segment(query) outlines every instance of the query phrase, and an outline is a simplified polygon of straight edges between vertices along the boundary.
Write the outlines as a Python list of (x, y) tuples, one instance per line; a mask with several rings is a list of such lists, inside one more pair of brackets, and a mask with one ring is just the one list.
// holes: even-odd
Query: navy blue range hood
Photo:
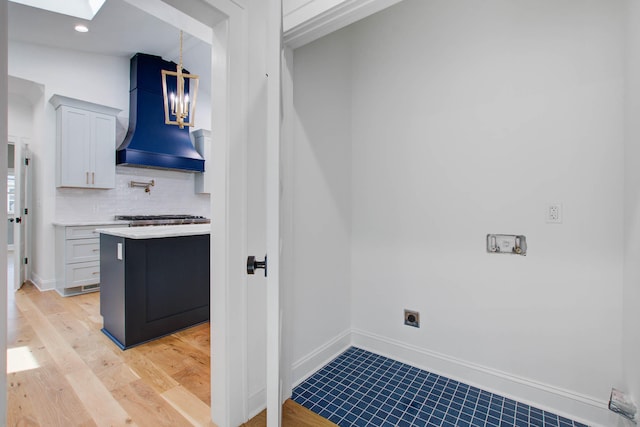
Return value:
[[(164, 111), (161, 69), (176, 70), (176, 63), (167, 61), (158, 56), (138, 53), (131, 58), (130, 79), (130, 101), (129, 126), (127, 134), (123, 142), (116, 151), (116, 164), (130, 166), (187, 171), (192, 172), (203, 172), (205, 159), (195, 150), (190, 138), (188, 126), (181, 129), (175, 125), (166, 125), (164, 119)], [(188, 81), (185, 81), (185, 90), (188, 94)]]

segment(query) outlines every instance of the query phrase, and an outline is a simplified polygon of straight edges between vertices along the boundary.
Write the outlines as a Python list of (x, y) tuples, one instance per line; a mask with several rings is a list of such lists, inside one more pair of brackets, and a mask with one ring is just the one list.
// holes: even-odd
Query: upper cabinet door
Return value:
[(95, 113), (93, 116), (92, 136), (93, 144), (93, 153), (91, 157), (93, 164), (91, 180), (91, 184), (97, 188), (115, 188), (115, 159), (116, 121), (115, 117), (103, 114)]
[(58, 179), (57, 186), (88, 187), (90, 182), (89, 179), (89, 174), (91, 167), (90, 156), (91, 158), (91, 113), (88, 111), (80, 110), (65, 106), (59, 108), (57, 113), (58, 117), (57, 123), (58, 129)]
[(56, 186), (61, 187), (71, 187), (105, 189), (115, 188), (115, 161), (116, 115), (119, 110), (58, 95), (54, 95), (50, 101), (56, 109), (57, 119), (57, 161)]

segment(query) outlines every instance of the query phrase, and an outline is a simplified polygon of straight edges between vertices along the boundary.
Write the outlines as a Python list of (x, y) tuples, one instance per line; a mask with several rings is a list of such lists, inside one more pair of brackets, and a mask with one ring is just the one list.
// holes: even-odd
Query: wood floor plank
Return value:
[(210, 357), (193, 346), (186, 345), (184, 341), (179, 339), (174, 336), (168, 336), (160, 340), (151, 342), (139, 347), (140, 351), (144, 353), (146, 357), (153, 361), (154, 363), (172, 376), (190, 366), (205, 369), (209, 369), (210, 365)]
[(91, 417), (78, 396), (73, 390), (65, 377), (56, 366), (47, 364), (36, 369), (16, 373), (15, 380), (10, 382), (27, 398), (31, 400), (39, 425), (46, 426), (64, 426), (93, 425)]
[(51, 323), (60, 333), (66, 341), (87, 365), (96, 373), (115, 365), (122, 364), (120, 350), (107, 345), (109, 341), (104, 335), (91, 328), (87, 324), (68, 312), (61, 312), (47, 317)]
[(205, 404), (209, 405), (211, 400), (210, 393), (211, 386), (210, 381), (210, 371), (208, 367), (204, 368), (201, 366), (195, 366), (188, 366), (172, 375), (172, 376), (179, 384), (190, 384), (190, 391), (198, 397)]
[(137, 381), (141, 379), (133, 370), (130, 366), (123, 362), (116, 365), (110, 366), (106, 369), (102, 369), (95, 373), (96, 375), (108, 390), (113, 393), (113, 391), (127, 384)]
[[(47, 349), (56, 366), (56, 370), (64, 376), (68, 384), (60, 385), (60, 389), (67, 393), (74, 390), (77, 396), (82, 396), (82, 405), (86, 407), (97, 425), (132, 425), (130, 418), (82, 359), (48, 319), (41, 310), (40, 302), (45, 301), (44, 307), (52, 313), (58, 314), (62, 304), (55, 304), (47, 299), (36, 299), (35, 303), (29, 298), (16, 294), (15, 301), (21, 311), (28, 313), (25, 317)], [(65, 411), (55, 409), (46, 414), (46, 420), (60, 418)], [(78, 425), (72, 423), (58, 425)]]
[(210, 427), (215, 425), (210, 420), (210, 406), (206, 404), (200, 399), (188, 390), (181, 386), (177, 386), (163, 393), (162, 397), (195, 426)]
[(24, 345), (23, 342), (26, 340), (30, 339), (30, 336), (36, 334), (23, 316), (18, 317), (13, 319), (9, 319), (7, 323), (7, 345), (8, 347)]
[[(35, 367), (25, 371), (9, 372), (8, 409), (7, 426), (48, 427), (65, 426), (190, 426), (216, 427), (210, 420), (210, 327), (208, 323), (199, 325), (130, 349), (123, 351), (101, 332), (102, 320), (99, 310), (99, 292), (64, 298), (53, 292), (41, 292), (28, 283), (22, 289), (9, 297), (10, 315), (8, 326), (9, 348), (19, 348), (35, 360)], [(283, 411), (284, 426), (332, 426), (333, 424), (303, 408), (287, 409), (292, 403), (287, 402)], [(250, 422), (249, 426), (265, 426), (264, 412)]]
[(102, 318), (99, 311), (99, 293), (94, 293), (92, 294), (78, 295), (71, 298), (62, 298), (61, 302), (67, 311), (72, 314), (77, 318), (86, 321), (88, 326), (93, 330), (100, 330), (103, 325)]
[(174, 336), (186, 343), (198, 349), (208, 357), (210, 352), (210, 328), (208, 322), (203, 324), (197, 325), (182, 331), (177, 332)]
[(64, 306), (63, 308), (62, 302), (58, 295), (52, 292), (31, 292), (30, 295), (30, 301), (35, 305), (36, 305), (41, 313), (46, 316), (47, 315), (64, 311)]
[(283, 424), (286, 426), (314, 427), (337, 426), (334, 423), (314, 413), (308, 409), (290, 399), (288, 399), (283, 406)]
[(126, 364), (141, 378), (148, 382), (151, 387), (159, 393), (162, 393), (180, 384), (168, 374), (150, 360), (144, 356), (139, 347), (137, 347), (124, 351), (122, 357)]
[(47, 348), (53, 359), (59, 366), (63, 374), (71, 373), (75, 371), (84, 369), (84, 363), (75, 351), (66, 343), (64, 339), (52, 325), (34, 303), (29, 299), (16, 295), (16, 302), (22, 311), (28, 313), (26, 317), (41, 341)]
[(138, 380), (121, 387), (113, 391), (113, 394), (123, 407), (130, 415), (137, 425), (144, 427), (172, 427), (189, 426), (193, 425), (168, 402), (159, 395), (142, 380)]
[[(334, 423), (318, 415), (307, 409), (290, 399), (288, 399), (284, 404), (282, 410), (282, 427), (324, 427), (337, 426)], [(246, 423), (240, 427), (262, 427), (266, 426), (266, 410), (264, 410)]]
[(113, 426), (135, 426), (135, 424), (130, 416), (115, 398), (88, 368), (67, 374), (66, 377), (77, 395), (82, 397), (82, 402), (90, 414), (97, 425), (106, 427)]
[(35, 409), (33, 400), (30, 398), (30, 394), (24, 388), (26, 372), (22, 371), (8, 374), (7, 380), (8, 388), (7, 423), (10, 426), (39, 426), (38, 417), (38, 411)]

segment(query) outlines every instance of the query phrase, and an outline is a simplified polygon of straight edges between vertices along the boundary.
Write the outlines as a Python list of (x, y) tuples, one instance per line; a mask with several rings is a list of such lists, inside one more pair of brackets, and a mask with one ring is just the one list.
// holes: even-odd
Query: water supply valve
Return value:
[(523, 235), (490, 234), (489, 234), (487, 236), (487, 252), (491, 253), (512, 254), (525, 256), (527, 252), (527, 248), (526, 237)]

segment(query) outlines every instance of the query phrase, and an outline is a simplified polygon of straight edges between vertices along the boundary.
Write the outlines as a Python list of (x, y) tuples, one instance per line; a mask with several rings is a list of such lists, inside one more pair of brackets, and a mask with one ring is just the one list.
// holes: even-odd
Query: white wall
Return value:
[(636, 405), (640, 404), (640, 366), (638, 362), (640, 358), (640, 266), (638, 262), (640, 255), (640, 122), (638, 118), (640, 114), (640, 2), (636, 0), (627, 0), (627, 84), (626, 88), (627, 98), (627, 104), (625, 152), (625, 268), (623, 302), (624, 300), (624, 326), (623, 330), (624, 344), (625, 391), (629, 393), (635, 401)]
[[(483, 372), (486, 387), (505, 393), (523, 392), (528, 386), (570, 402), (554, 409), (585, 419), (597, 415), (607, 418), (606, 403), (612, 386), (624, 386), (621, 345), (623, 252), (624, 2), (562, 0), (535, 2), (408, 0), (357, 23), (348, 31), (316, 41), (295, 51), (296, 65), (309, 59), (304, 72), (298, 66), (294, 77), (296, 106), (302, 129), (296, 135), (296, 187), (322, 182), (318, 170), (329, 175), (338, 157), (335, 152), (321, 158), (334, 121), (326, 120), (313, 128), (304, 121), (328, 119), (349, 100), (325, 101), (321, 96), (332, 87), (341, 87), (350, 69), (351, 136), (351, 232), (351, 322), (355, 342), (368, 344), (405, 360), (418, 353), (433, 368), (455, 377), (470, 372)], [(297, 317), (322, 326), (328, 313), (343, 313), (343, 290), (326, 289), (327, 299), (311, 294), (318, 284), (308, 273), (295, 281)], [(312, 229), (296, 228), (304, 247), (296, 247), (297, 261), (307, 258), (306, 248), (330, 243), (330, 239), (311, 234), (316, 220), (331, 215), (336, 202), (296, 211), (296, 222)], [(530, 250), (526, 257), (486, 254), (486, 233), (526, 234)], [(331, 329), (326, 325), (313, 332), (323, 340), (298, 335), (299, 355), (327, 341)], [(544, 215), (547, 202), (563, 203), (563, 224), (546, 224)], [(315, 265), (328, 266), (343, 249), (344, 241), (335, 241), (330, 251), (315, 256)], [(421, 311), (421, 329), (403, 326), (403, 307)], [(559, 403), (552, 399), (537, 403), (547, 407)], [(338, 165), (336, 174), (343, 178), (345, 165)]]
[[(581, 2), (567, 0), (530, 3), (475, 2), (406, 1), (355, 26), (353, 81), (354, 206), (353, 259), (354, 327), (602, 399), (621, 378), (619, 358), (622, 262), (623, 58), (620, 2)], [(495, 256), (485, 253), (486, 233), (526, 234), (530, 247), (528, 257)], [(560, 226), (545, 223), (545, 203), (562, 202), (565, 220)], [(423, 327), (416, 331), (401, 325), (403, 306), (421, 311)]]
[(15, 94), (9, 94), (8, 99), (8, 113), (9, 135), (20, 138), (32, 138), (33, 132), (33, 107), (31, 102), (26, 97)]
[[(292, 309), (292, 355), (294, 363), (294, 381), (308, 373), (309, 363), (319, 363), (332, 354), (331, 350), (342, 345), (341, 341), (333, 342), (350, 329), (351, 292), (350, 288), (351, 187), (351, 113), (350, 42), (348, 30), (342, 30), (294, 52), (294, 108), (298, 119), (294, 129), (292, 190), (293, 206), (293, 250), (295, 255), (292, 290), (294, 303)], [(315, 352), (318, 348), (327, 346), (329, 351)]]
[[(45, 85), (45, 92), (41, 104), (35, 107), (42, 113), (34, 115), (34, 122), (41, 123), (33, 129), (40, 134), (32, 139), (34, 186), (34, 241), (33, 268), (33, 279), (43, 290), (55, 286), (54, 260), (50, 255), (53, 251), (53, 221), (96, 220), (111, 220), (115, 214), (168, 214), (185, 213), (210, 216), (209, 196), (194, 194), (194, 175), (189, 173), (134, 168), (117, 166), (116, 188), (111, 190), (55, 189), (55, 111), (48, 101), (54, 93), (117, 108), (122, 110), (118, 117), (118, 135), (113, 151), (123, 140), (128, 126), (129, 92), (129, 58), (99, 55), (13, 42), (9, 44), (9, 74)], [(208, 128), (210, 124), (209, 96), (201, 93), (196, 121), (199, 127)], [(128, 187), (129, 181), (154, 179), (156, 183), (149, 194), (140, 189)]]

